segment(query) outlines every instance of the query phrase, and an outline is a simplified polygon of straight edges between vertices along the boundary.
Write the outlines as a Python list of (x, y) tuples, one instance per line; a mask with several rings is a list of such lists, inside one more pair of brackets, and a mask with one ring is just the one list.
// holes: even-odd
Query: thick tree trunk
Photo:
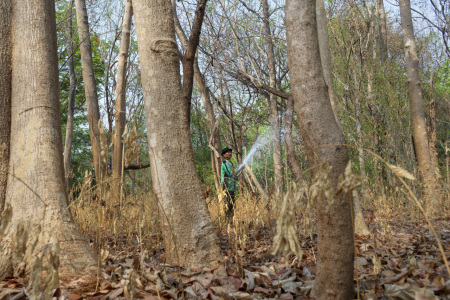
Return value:
[[(12, 215), (1, 244), (3, 249), (0, 253), (0, 277), (18, 275), (23, 271), (30, 272), (36, 257), (44, 255), (46, 248), (54, 251), (59, 243), (60, 274), (83, 274), (88, 269), (96, 266), (96, 259), (87, 241), (81, 234), (74, 223), (68, 206), (64, 178), (59, 97), (58, 92), (58, 73), (55, 6), (54, 1), (34, 0), (27, 1), (13, 0), (13, 9), (12, 56), (15, 58), (12, 63), (11, 134), (11, 152), (6, 202), (12, 209)], [(25, 237), (25, 248), (19, 247), (21, 238)], [(28, 239), (21, 233), (20, 226), (28, 235)]]
[(126, 87), (126, 79), (127, 61), (130, 42), (130, 33), (133, 10), (132, 9), (132, 0), (127, 0), (126, 3), (124, 17), (122, 27), (122, 37), (120, 47), (120, 52), (117, 75), (117, 84), (115, 92), (115, 127), (114, 143), (113, 166), (112, 170), (113, 182), (113, 194), (117, 204), (119, 203), (123, 169), (123, 149), (122, 134), (123, 136), (126, 120), (126, 103), (125, 99)]
[(7, 183), (7, 178), (9, 162), (10, 138), (11, 102), (11, 43), (10, 39), (11, 27), (11, 0), (2, 0), (0, 3), (0, 71), (0, 215), (3, 210), (5, 199)]
[[(327, 87), (323, 75), (319, 50), (318, 35), (316, 21), (316, 9), (315, 0), (288, 0), (286, 6), (286, 16), (288, 63), (291, 76), (292, 92), (294, 98), (296, 111), (299, 117), (300, 130), (305, 143), (311, 169), (315, 174), (318, 166), (325, 162), (332, 167), (328, 177), (331, 182), (331, 186), (336, 189), (339, 177), (343, 174), (349, 158), (346, 148), (340, 144), (345, 144), (345, 139), (337, 124), (330, 104)], [(330, 209), (326, 211), (327, 201), (326, 197), (319, 197), (317, 204), (318, 218), (318, 249), (319, 253), (317, 275), (313, 291), (315, 298), (320, 299), (340, 299), (344, 300), (353, 299), (353, 263), (354, 255), (353, 234), (351, 212), (351, 194), (341, 194), (334, 197), (334, 201)]]
[[(271, 93), (269, 95), (269, 101), (270, 119), (272, 134), (273, 150), (274, 168), (275, 190), (275, 194), (281, 196), (284, 192), (283, 173), (282, 150), (281, 146), (280, 129), (277, 105), (277, 96)], [(267, 0), (261, 0), (263, 11), (264, 35), (267, 48), (267, 62), (269, 70), (269, 83), (270, 87), (275, 88), (276, 86), (276, 79), (275, 58), (270, 26), (269, 17), (269, 5)]]
[(434, 171), (430, 164), (432, 163), (428, 141), (425, 117), (419, 72), (419, 62), (417, 54), (412, 21), (410, 2), (409, 0), (399, 0), (403, 36), (405, 52), (407, 72), (408, 82), (408, 88), (410, 101), (411, 119), (412, 123), (415, 149), (418, 162), (419, 170), (424, 186), (427, 212), (433, 212), (435, 208), (436, 192), (438, 189), (434, 175)]
[(387, 36), (386, 21), (386, 17), (383, 0), (376, 0), (377, 16), (379, 25), (379, 29), (380, 41), (379, 40), (380, 48), (380, 58), (382, 63), (386, 62), (388, 52), (387, 45)]
[[(206, 116), (208, 123), (209, 131), (212, 136), (212, 145), (219, 153), (221, 149), (221, 141), (219, 131), (216, 127), (216, 120), (213, 106), (211, 100), (211, 92), (206, 83), (204, 76), (201, 72), (198, 63), (197, 57), (195, 57), (194, 64), (194, 77), (195, 83), (200, 93)], [(189, 42), (187, 37), (179, 22), (176, 11), (175, 0), (172, 0), (175, 29), (177, 35), (181, 42), (182, 46), (185, 52), (189, 45)], [(216, 156), (214, 150), (211, 150), (211, 155), (212, 167), (216, 189), (218, 191), (220, 184), (220, 170), (221, 158)]]
[(334, 89), (333, 85), (333, 81), (332, 66), (330, 49), (329, 42), (329, 37), (327, 23), (327, 18), (325, 9), (324, 4), (322, 0), (317, 0), (316, 5), (316, 15), (318, 31), (318, 37), (320, 52), (322, 67), (323, 71), (324, 79), (328, 88), (328, 92), (333, 113), (337, 123), (340, 129), (343, 130), (339, 119), (337, 108), (337, 96)]
[(294, 101), (293, 96), (290, 96), (287, 101), (287, 106), (285, 122), (285, 136), (286, 138), (285, 143), (286, 149), (287, 163), (291, 171), (294, 176), (296, 184), (299, 185), (304, 181), (304, 177), (301, 168), (297, 162), (296, 157), (292, 135), (292, 125), (293, 119)]
[(91, 44), (88, 19), (85, 0), (75, 0), (78, 30), (80, 45), (81, 61), (87, 108), (87, 113), (90, 135), (96, 179), (98, 183), (105, 174), (104, 166), (101, 165), (100, 150), (100, 134), (98, 124), (100, 117), (96, 84), (93, 66)]
[(154, 192), (158, 199), (161, 216), (161, 223), (164, 236), (166, 258), (169, 262), (189, 266), (212, 265), (221, 257), (218, 239), (203, 196), (201, 192), (200, 181), (196, 172), (190, 138), (186, 105), (180, 75), (179, 55), (175, 38), (175, 31), (171, 3), (166, 0), (133, 0), (139, 51), (148, 133), (148, 137)]
[(73, 31), (72, 27), (73, 11), (73, 0), (69, 1), (68, 20), (67, 26), (68, 34), (68, 65), (70, 81), (69, 95), (68, 104), (68, 115), (66, 127), (66, 131), (64, 153), (64, 159), (65, 181), (68, 192), (69, 185), (69, 181), (70, 165), (71, 157), (72, 141), (74, 117), (75, 94), (76, 88), (76, 81), (74, 65), (73, 56), (74, 55), (73, 48), (73, 41), (72, 37)]

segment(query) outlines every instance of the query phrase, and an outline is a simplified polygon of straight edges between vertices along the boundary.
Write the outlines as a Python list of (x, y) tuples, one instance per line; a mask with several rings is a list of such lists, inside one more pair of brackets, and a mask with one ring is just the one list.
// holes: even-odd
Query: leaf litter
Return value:
[[(267, 226), (249, 229), (249, 239), (239, 251), (242, 262), (237, 264), (235, 249), (231, 246), (236, 242), (233, 234), (224, 229), (220, 234), (224, 258), (216, 268), (186, 269), (164, 263), (163, 256), (152, 256), (145, 252), (139, 252), (139, 246), (135, 249), (119, 250), (112, 247), (101, 252), (104, 264), (100, 271), (100, 276), (85, 276), (60, 279), (60, 287), (52, 290), (52, 299), (68, 299), (72, 300), (87, 299), (105, 300), (110, 299), (282, 299), (313, 299), (310, 293), (315, 280), (317, 250), (315, 237), (299, 235), (300, 246), (303, 250), (301, 260), (296, 257), (298, 250), (292, 252), (284, 257), (271, 254), (276, 250), (272, 242), (275, 226)], [(408, 299), (415, 300), (450, 299), (450, 278), (434, 239), (426, 223), (414, 221), (406, 222), (399, 214), (389, 219), (390, 227), (397, 229), (389, 235), (372, 219), (367, 220), (374, 234), (370, 236), (355, 236), (355, 270), (354, 275), (355, 291), (359, 291), (360, 299)], [(0, 299), (30, 299), (31, 294), (27, 289), (29, 283), (27, 278), (7, 278), (0, 282)], [(450, 231), (448, 227), (450, 217), (435, 221), (446, 254), (450, 259)]]

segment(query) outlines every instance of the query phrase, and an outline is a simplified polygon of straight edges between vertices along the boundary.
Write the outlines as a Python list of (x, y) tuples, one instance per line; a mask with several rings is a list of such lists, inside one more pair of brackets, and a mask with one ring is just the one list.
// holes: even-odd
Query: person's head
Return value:
[(222, 156), (226, 159), (228, 160), (231, 159), (232, 155), (232, 151), (234, 151), (230, 148), (227, 147), (223, 149), (222, 152)]

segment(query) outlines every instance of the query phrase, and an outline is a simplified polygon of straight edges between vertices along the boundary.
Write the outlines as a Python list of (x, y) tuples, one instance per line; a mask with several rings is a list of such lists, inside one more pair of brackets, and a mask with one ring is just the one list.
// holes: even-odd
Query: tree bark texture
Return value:
[(410, 99), (411, 120), (413, 129), (414, 142), (419, 170), (424, 185), (426, 204), (426, 211), (431, 212), (435, 209), (436, 193), (438, 189), (434, 176), (434, 171), (431, 164), (432, 162), (428, 142), (427, 131), (421, 86), (419, 74), (419, 62), (415, 40), (411, 13), (410, 0), (399, 0), (400, 12), (403, 36), (407, 71), (409, 99)]
[[(345, 144), (345, 139), (336, 122), (329, 99), (327, 86), (324, 80), (319, 49), (318, 35), (316, 21), (316, 0), (288, 0), (286, 6), (286, 16), (288, 64), (291, 76), (292, 92), (299, 121), (300, 129), (305, 145), (311, 169), (315, 175), (318, 166), (325, 162), (332, 168), (328, 176), (332, 187), (336, 188), (339, 177), (343, 174), (349, 158), (346, 148), (341, 144)], [(318, 299), (340, 299), (344, 300), (353, 299), (353, 263), (354, 257), (353, 234), (351, 212), (351, 194), (341, 194), (334, 197), (334, 202), (327, 213), (326, 207), (327, 203), (326, 197), (321, 197), (317, 200), (318, 222), (318, 249), (319, 253), (317, 275), (313, 291), (314, 297)]]
[(122, 26), (122, 37), (120, 47), (120, 54), (118, 63), (117, 82), (115, 93), (115, 129), (114, 142), (113, 165), (112, 173), (113, 177), (113, 194), (116, 200), (116, 203), (119, 203), (123, 169), (123, 145), (122, 134), (123, 136), (126, 120), (126, 102), (125, 98), (126, 88), (126, 79), (127, 63), (130, 40), (130, 33), (133, 13), (131, 0), (126, 1), (123, 23)]
[(3, 210), (6, 194), (8, 167), (9, 163), (10, 137), (11, 104), (11, 43), (10, 39), (11, 29), (11, 0), (2, 0), (0, 3), (0, 80), (0, 215)]
[(78, 30), (80, 45), (81, 60), (83, 79), (85, 90), (85, 95), (87, 107), (87, 113), (92, 151), (96, 178), (97, 182), (101, 180), (102, 176), (105, 175), (105, 170), (101, 163), (100, 152), (101, 154), (100, 143), (100, 134), (98, 124), (100, 117), (96, 84), (95, 76), (93, 67), (91, 41), (90, 38), (88, 18), (85, 0), (75, 0)]
[(139, 51), (147, 126), (153, 188), (159, 204), (166, 256), (169, 262), (188, 266), (213, 265), (221, 256), (215, 231), (205, 200), (201, 191), (200, 181), (196, 172), (189, 130), (188, 117), (181, 82), (178, 48), (175, 39), (175, 31), (171, 3), (167, 0), (133, 0)]
[[(200, 93), (206, 116), (208, 123), (209, 131), (212, 136), (212, 145), (220, 154), (221, 148), (221, 141), (219, 131), (216, 127), (216, 119), (213, 106), (211, 100), (211, 92), (206, 83), (206, 80), (199, 67), (197, 58), (196, 56), (193, 64), (194, 70), (194, 81)], [(184, 52), (189, 46), (189, 42), (187, 37), (179, 22), (176, 11), (175, 0), (172, 0), (175, 28), (176, 33), (181, 42)], [(211, 158), (216, 190), (218, 190), (220, 185), (220, 172), (221, 158), (216, 156), (214, 150), (211, 150)]]
[(382, 63), (386, 62), (388, 52), (387, 45), (387, 36), (386, 21), (386, 17), (383, 0), (376, 0), (377, 15), (379, 26), (379, 31), (380, 39), (379, 43), (380, 49), (380, 58)]
[[(30, 271), (37, 256), (45, 252), (45, 248), (55, 249), (56, 243), (60, 245), (60, 274), (82, 274), (96, 265), (96, 259), (87, 241), (81, 234), (73, 220), (68, 206), (64, 178), (59, 96), (55, 6), (54, 1), (40, 0), (13, 0), (12, 5), (13, 26), (12, 39), (12, 80), (11, 119), (11, 152), (6, 200), (6, 204), (12, 207), (12, 215), (1, 244), (0, 261), (0, 278)], [(19, 246), (21, 228), (28, 234), (24, 247)]]
[[(273, 149), (274, 169), (275, 194), (280, 196), (284, 193), (283, 172), (282, 152), (281, 143), (277, 104), (277, 96), (271, 92), (269, 95), (269, 101), (270, 119), (272, 134)], [(263, 11), (264, 34), (267, 50), (267, 62), (269, 70), (269, 83), (270, 87), (275, 88), (276, 86), (276, 79), (275, 58), (269, 18), (269, 5), (267, 0), (261, 0)]]
[(328, 32), (326, 11), (324, 5), (323, 0), (317, 0), (316, 5), (316, 13), (318, 32), (318, 36), (320, 52), (322, 67), (325, 81), (328, 88), (328, 92), (332, 109), (337, 123), (341, 131), (342, 127), (339, 117), (337, 109), (337, 96), (334, 89), (333, 82), (331, 55), (329, 41), (329, 36)]
[(65, 179), (67, 190), (68, 192), (69, 184), (69, 179), (70, 167), (71, 155), (74, 117), (75, 96), (76, 88), (76, 81), (74, 65), (73, 57), (74, 53), (73, 48), (73, 37), (72, 39), (73, 31), (72, 27), (73, 11), (73, 0), (69, 1), (69, 4), (67, 29), (68, 33), (68, 37), (67, 41), (68, 45), (68, 68), (69, 72), (70, 84), (68, 104), (68, 115), (66, 127), (66, 131), (64, 151), (64, 161)]

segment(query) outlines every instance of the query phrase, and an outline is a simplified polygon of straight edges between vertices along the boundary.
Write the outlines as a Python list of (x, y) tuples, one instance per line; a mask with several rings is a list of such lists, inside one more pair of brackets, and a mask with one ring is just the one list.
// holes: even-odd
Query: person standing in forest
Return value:
[(232, 155), (232, 149), (227, 147), (222, 150), (222, 156), (226, 159), (222, 162), (221, 169), (221, 186), (225, 194), (224, 201), (225, 199), (225, 209), (226, 219), (228, 223), (231, 223), (234, 215), (234, 209), (236, 184), (235, 171), (233, 164), (231, 161)]

